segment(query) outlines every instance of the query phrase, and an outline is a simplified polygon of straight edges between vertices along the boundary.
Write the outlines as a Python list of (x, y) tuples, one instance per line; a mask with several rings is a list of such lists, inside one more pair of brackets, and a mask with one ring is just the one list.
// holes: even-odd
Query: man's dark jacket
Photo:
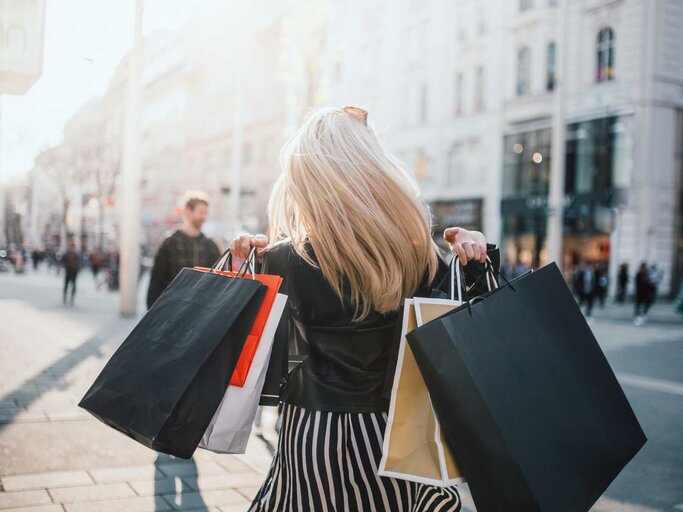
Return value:
[(211, 266), (220, 256), (219, 249), (211, 239), (202, 234), (197, 237), (192, 237), (179, 229), (164, 239), (157, 252), (154, 262), (147, 297), (147, 307), (150, 308), (183, 267), (204, 266)]

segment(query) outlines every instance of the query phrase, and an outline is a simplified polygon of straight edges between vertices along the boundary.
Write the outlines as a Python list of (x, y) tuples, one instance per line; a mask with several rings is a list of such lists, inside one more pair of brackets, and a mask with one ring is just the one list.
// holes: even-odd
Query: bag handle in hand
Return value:
[[(254, 264), (256, 253), (256, 248), (252, 247), (249, 252), (248, 256), (244, 260), (237, 272), (237, 277), (240, 277), (244, 275), (248, 272), (252, 275), (252, 279), (255, 279), (254, 274)], [(222, 270), (228, 265), (228, 270), (232, 270), (232, 253), (229, 248), (228, 248), (210, 268), (211, 271)]]
[(462, 295), (462, 290), (465, 289), (465, 294), (470, 290), (478, 283), (482, 276), (486, 276), (487, 285), (488, 291), (498, 287), (491, 261), (487, 254), (484, 271), (475, 282), (466, 289), (463, 283), (461, 267), (459, 257), (456, 253), (451, 260), (450, 265), (450, 274), (451, 278), (450, 285), (450, 299), (455, 300), (455, 293), (456, 286), (458, 291), (458, 301), (463, 302)]

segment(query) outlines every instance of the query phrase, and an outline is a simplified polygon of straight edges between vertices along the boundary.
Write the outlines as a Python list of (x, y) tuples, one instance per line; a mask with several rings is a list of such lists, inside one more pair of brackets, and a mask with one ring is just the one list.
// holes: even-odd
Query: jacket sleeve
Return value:
[[(288, 371), (289, 345), (291, 322), (291, 310), (287, 304), (276, 330), (264, 385), (261, 394), (259, 405), (266, 406), (278, 406), (282, 387), (286, 382)], [(257, 263), (255, 271), (259, 273), (275, 275), (280, 275), (283, 279), (279, 292), (289, 296), (288, 285), (288, 279), (285, 262), (282, 261), (283, 257), (282, 251), (277, 249), (265, 254), (262, 263)]]

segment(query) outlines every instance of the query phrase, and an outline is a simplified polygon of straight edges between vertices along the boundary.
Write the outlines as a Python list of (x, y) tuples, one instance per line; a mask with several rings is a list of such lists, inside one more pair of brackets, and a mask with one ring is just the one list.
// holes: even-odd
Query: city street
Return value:
[[(233, 512), (244, 510), (264, 477), (275, 437), (273, 431), (274, 409), (264, 413), (265, 437), (251, 439), (247, 455), (235, 456), (218, 455), (198, 450), (192, 463), (160, 456), (100, 423), (75, 405), (136, 320), (119, 318), (117, 293), (96, 290), (91, 273), (81, 272), (74, 308), (61, 304), (62, 277), (43, 269), (21, 275), (0, 272), (0, 448), (0, 509), (39, 512), (194, 510)], [(632, 305), (616, 306), (610, 303), (603, 309), (597, 307), (590, 324), (618, 376), (650, 441), (596, 504), (595, 511), (620, 512), (683, 511), (683, 318), (675, 315), (669, 302), (656, 305), (647, 324), (640, 327), (632, 325)], [(473, 510), (472, 501), (463, 485), (464, 510)], [(147, 290), (144, 277), (139, 288)]]

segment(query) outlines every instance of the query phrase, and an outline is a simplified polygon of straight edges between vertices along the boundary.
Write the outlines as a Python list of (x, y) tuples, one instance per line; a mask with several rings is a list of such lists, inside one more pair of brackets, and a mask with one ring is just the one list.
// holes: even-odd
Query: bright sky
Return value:
[[(42, 76), (24, 96), (4, 95), (0, 97), (0, 183), (8, 181), (31, 169), (34, 158), (42, 148), (57, 144), (62, 140), (62, 130), (67, 120), (91, 97), (103, 94), (118, 62), (132, 44), (134, 23), (135, 0), (47, 0), (45, 27), (45, 44)], [(181, 26), (195, 15), (201, 15), (227, 2), (219, 0), (144, 0), (143, 30), (146, 34), (158, 29), (173, 29)]]

